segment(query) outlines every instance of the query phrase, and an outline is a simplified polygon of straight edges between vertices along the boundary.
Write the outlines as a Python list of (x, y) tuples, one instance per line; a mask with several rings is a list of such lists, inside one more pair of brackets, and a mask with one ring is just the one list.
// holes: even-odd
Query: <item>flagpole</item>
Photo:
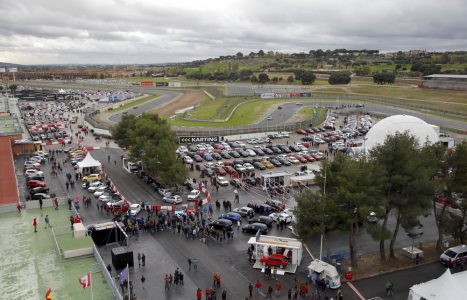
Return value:
[(91, 295), (91, 300), (93, 300), (93, 286), (91, 278), (91, 272), (90, 274), (90, 281)]
[(130, 289), (129, 281), (130, 283), (129, 276), (129, 265), (127, 264), (128, 275), (127, 278), (128, 276), (127, 281), (128, 296), (128, 300), (131, 300)]

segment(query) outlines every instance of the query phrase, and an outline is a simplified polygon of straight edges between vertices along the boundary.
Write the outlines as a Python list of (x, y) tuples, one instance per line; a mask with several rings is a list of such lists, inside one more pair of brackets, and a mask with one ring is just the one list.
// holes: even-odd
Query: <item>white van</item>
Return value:
[[(453, 247), (452, 247), (448, 249), (442, 254), (441, 253), (440, 260), (441, 264), (446, 265), (444, 266), (452, 266), (453, 263), (461, 258), (463, 258), (467, 256), (467, 246), (465, 245), (461, 245)], [(450, 264), (449, 262), (451, 262), (451, 265)]]

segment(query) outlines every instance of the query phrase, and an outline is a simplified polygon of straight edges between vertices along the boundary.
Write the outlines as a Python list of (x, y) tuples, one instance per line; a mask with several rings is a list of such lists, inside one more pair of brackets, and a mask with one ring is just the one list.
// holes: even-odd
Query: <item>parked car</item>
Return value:
[(274, 222), (283, 221), (285, 221), (285, 223), (289, 223), (292, 222), (292, 217), (285, 213), (277, 212), (269, 215), (269, 217), (271, 217)]
[(40, 171), (36, 169), (26, 169), (25, 172), (25, 176), (37, 176), (44, 177), (44, 172)]
[(209, 223), (210, 228), (211, 227), (212, 227), (217, 230), (222, 230), (222, 231), (226, 230), (227, 231), (232, 229), (232, 223), (230, 220), (226, 219), (219, 219)]
[(257, 183), (255, 179), (256, 178), (251, 177), (247, 177), (245, 180), (248, 185), (255, 186), (257, 185)]
[(82, 181), (100, 181), (101, 179), (101, 175), (99, 174), (89, 174), (91, 175), (84, 176), (82, 179)]
[(449, 267), (453, 266), (455, 262), (459, 262), (460, 258), (465, 259), (463, 258), (467, 256), (467, 246), (465, 245), (461, 245), (453, 247), (452, 247), (446, 250), (440, 257), (440, 263), (444, 265)]
[(254, 210), (252, 208), (248, 207), (244, 206), (246, 207), (242, 207), (233, 209), (233, 212), (237, 213), (243, 217), (253, 217), (255, 214)]
[(40, 199), (44, 200), (45, 199), (49, 199), (50, 197), (50, 195), (43, 193), (36, 193), (31, 196), (31, 200), (40, 200)]
[[(88, 192), (93, 193), (99, 188), (102, 187), (106, 188), (105, 187), (107, 186), (102, 183), (103, 182), (97, 181), (95, 181), (90, 183), (88, 188)], [(86, 183), (82, 184), (85, 186), (86, 186)]]
[(193, 164), (193, 159), (189, 156), (188, 155), (184, 157), (184, 162), (187, 164)]
[(177, 195), (171, 195), (163, 198), (163, 202), (168, 203), (175, 204), (180, 204), (182, 203), (182, 199), (181, 196)]
[(189, 201), (193, 201), (198, 200), (201, 194), (201, 192), (199, 190), (195, 189), (194, 190), (193, 189), (187, 197), (188, 202)]
[(217, 166), (219, 167), (215, 167), (214, 170), (216, 174), (221, 176), (225, 176), (227, 173), (224, 169), (223, 167)]
[(159, 195), (161, 195), (163, 197), (170, 196), (172, 193), (170, 189), (163, 188), (159, 188), (158, 191)]
[(229, 184), (229, 182), (224, 178), (226, 177), (217, 177), (216, 182), (221, 186), (228, 186)]
[(37, 187), (30, 189), (30, 195), (32, 195), (38, 193), (43, 193), (48, 194), (49, 192), (49, 188), (47, 187)]
[(269, 227), (271, 227), (274, 221), (273, 220), (271, 217), (267, 216), (263, 215), (265, 216), (260, 216), (250, 219), (249, 223), (262, 223), (268, 226)]
[(268, 161), (267, 160), (264, 160), (260, 162), (267, 168), (270, 169), (274, 168), (274, 165)]
[(129, 213), (131, 216), (135, 216), (139, 214), (141, 212), (142, 208), (140, 204), (131, 204), (130, 207)]
[(284, 255), (280, 254), (273, 254), (269, 256), (262, 256), (260, 259), (260, 263), (264, 265), (276, 267), (277, 269), (277, 267), (281, 268), (281, 269), (286, 267), (288, 262), (286, 257)]
[(45, 187), (48, 185), (45, 182), (36, 180), (30, 180), (26, 182), (26, 184), (27, 188), (32, 189), (32, 188), (41, 187)]
[(262, 170), (266, 170), (266, 168), (262, 163), (258, 162), (254, 162), (253, 165), (256, 169)]
[(226, 213), (219, 215), (219, 219), (227, 219), (231, 221), (236, 223), (237, 221), (241, 221), (241, 215), (235, 212), (229, 212), (227, 213)]
[(268, 228), (265, 224), (259, 223), (250, 223), (252, 224), (247, 224), (242, 227), (242, 232), (246, 233), (255, 234), (259, 231), (257, 230), (259, 230), (261, 234), (267, 234), (268, 232)]

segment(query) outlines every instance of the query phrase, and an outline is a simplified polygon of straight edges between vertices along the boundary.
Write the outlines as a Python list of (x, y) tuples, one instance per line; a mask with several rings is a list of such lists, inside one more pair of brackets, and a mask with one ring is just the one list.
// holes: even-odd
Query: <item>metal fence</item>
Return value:
[(55, 249), (59, 258), (60, 262), (63, 260), (63, 253), (62, 253), (59, 245), (58, 242), (54, 228), (52, 226), (51, 230), (52, 234), (52, 238), (54, 246)]
[(105, 279), (113, 295), (116, 300), (123, 300), (123, 298), (114, 280), (111, 275), (107, 269), (106, 265), (99, 252), (95, 245), (93, 247), (93, 253), (98, 265), (100, 270), (104, 276)]

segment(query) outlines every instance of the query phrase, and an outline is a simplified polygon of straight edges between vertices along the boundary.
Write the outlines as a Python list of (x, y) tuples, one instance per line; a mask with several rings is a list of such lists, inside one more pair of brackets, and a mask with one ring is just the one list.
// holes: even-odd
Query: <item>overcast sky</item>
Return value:
[(377, 49), (385, 51), (417, 49), (438, 50), (467, 50), (467, 1), (459, 0), (250, 0), (0, 0), (0, 62), (27, 64), (99, 63), (112, 64), (178, 62), (234, 54), (240, 51), (246, 54), (261, 49), (288, 52), (308, 51), (312, 49), (333, 49), (337, 48), (358, 49)]

